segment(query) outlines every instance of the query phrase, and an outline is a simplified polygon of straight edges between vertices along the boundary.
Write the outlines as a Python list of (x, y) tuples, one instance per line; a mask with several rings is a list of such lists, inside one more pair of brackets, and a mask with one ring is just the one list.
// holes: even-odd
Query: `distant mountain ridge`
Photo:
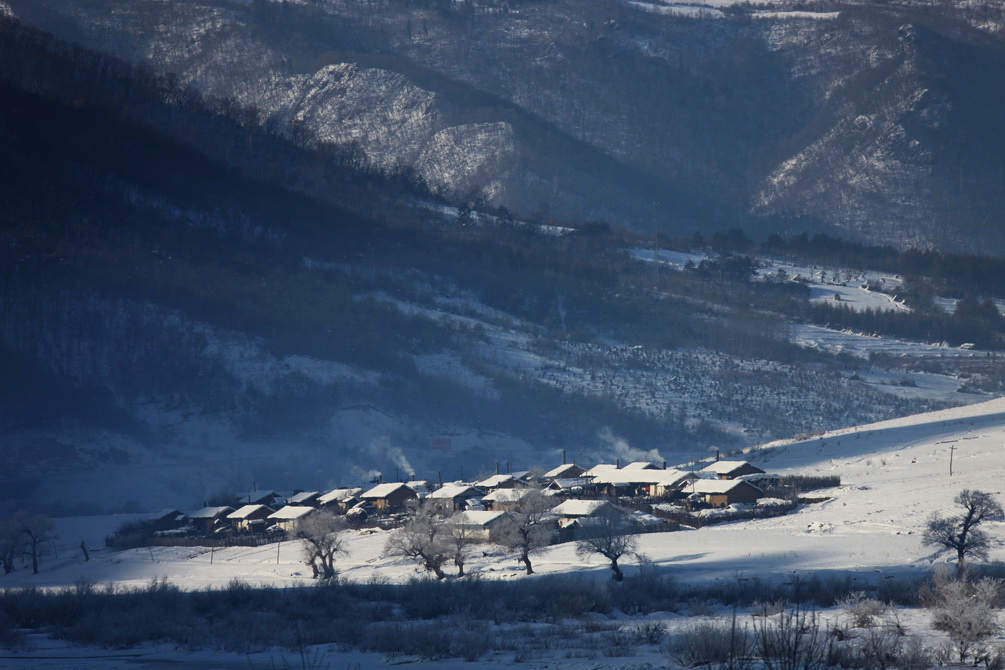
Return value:
[(110, 18), (103, 2), (8, 1), (15, 16), (58, 35), (168, 73), (210, 95), (226, 95), (255, 110), (259, 119), (302, 141), (355, 142), (375, 167), (410, 166), (437, 192), (504, 207), (520, 216), (541, 215), (567, 221), (605, 220), (639, 230), (677, 233), (743, 227), (753, 234), (824, 232), (867, 242), (949, 250), (1005, 252), (1005, 240), (995, 224), (1003, 204), (1005, 137), (991, 110), (1000, 109), (1005, 62), (1002, 10), (997, 4), (821, 4), (802, 12), (789, 5), (729, 6), (704, 18), (647, 11), (647, 4), (608, 0), (529, 2), (330, 2), (318, 4), (201, 2), (118, 5)]

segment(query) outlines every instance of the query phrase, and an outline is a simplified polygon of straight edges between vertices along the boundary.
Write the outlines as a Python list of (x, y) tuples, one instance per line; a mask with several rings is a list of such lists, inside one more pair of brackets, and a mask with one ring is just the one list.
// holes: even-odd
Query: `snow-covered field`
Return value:
[[(920, 532), (933, 512), (951, 513), (953, 497), (966, 487), (1002, 496), (1001, 470), (1005, 465), (1005, 398), (988, 402), (754, 447), (742, 456), (770, 472), (841, 476), (841, 486), (809, 494), (826, 500), (779, 518), (729, 523), (695, 530), (639, 536), (640, 552), (681, 583), (711, 583), (750, 578), (785, 580), (797, 575), (846, 574), (867, 584), (888, 577), (921, 574), (948, 560), (921, 545)], [(252, 584), (293, 585), (309, 581), (296, 542), (250, 549), (157, 548), (114, 551), (101, 549), (103, 535), (131, 517), (60, 518), (52, 556), (47, 554), (36, 577), (24, 568), (2, 579), (4, 587), (60, 587), (86, 580), (99, 584), (142, 585), (164, 577), (185, 589), (222, 587), (236, 577)], [(576, 574), (587, 580), (606, 580), (608, 571), (601, 561), (578, 558), (571, 544), (559, 544), (544, 551), (533, 560), (538, 577), (526, 577), (512, 554), (489, 545), (471, 555), (468, 572), (486, 580), (526, 580), (554, 574)], [(353, 532), (349, 540), (350, 556), (341, 563), (342, 577), (353, 582), (382, 581), (401, 582), (419, 574), (416, 564), (382, 556), (388, 533), (383, 531)], [(80, 651), (61, 652), (40, 641), (35, 651), (13, 657), (0, 657), (0, 667), (119, 667), (106, 658), (69, 665), (45, 657), (66, 653), (83, 657)], [(361, 667), (385, 667), (385, 661), (371, 655), (338, 656), (331, 668), (359, 662)], [(240, 667), (237, 657), (214, 660), (193, 656), (191, 667)], [(994, 538), (1005, 539), (1005, 526), (995, 523), (987, 527)], [(92, 559), (85, 563), (78, 546), (83, 539), (92, 549)], [(148, 652), (169, 659), (180, 653), (174, 650), (155, 649)], [(1005, 547), (996, 546), (990, 559), (1005, 560)], [(550, 667), (584, 667), (549, 658)], [(644, 667), (614, 663), (589, 667)], [(414, 667), (451, 667), (442, 663), (419, 664)], [(141, 667), (162, 667), (153, 663)]]

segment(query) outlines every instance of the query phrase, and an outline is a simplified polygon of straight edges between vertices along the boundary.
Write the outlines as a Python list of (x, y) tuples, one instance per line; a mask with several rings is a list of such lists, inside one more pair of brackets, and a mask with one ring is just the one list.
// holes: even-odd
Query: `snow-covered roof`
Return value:
[(632, 470), (621, 469), (601, 473), (593, 479), (593, 483), (600, 484), (652, 484), (666, 486), (671, 486), (693, 475), (676, 469), (658, 470), (636, 469)]
[(548, 488), (551, 489), (569, 489), (575, 487), (582, 487), (592, 483), (593, 479), (588, 477), (578, 477), (574, 478), (554, 478)]
[(287, 505), (269, 515), (266, 519), (270, 519), (279, 521), (300, 519), (312, 512), (316, 512), (315, 508), (306, 506)]
[(661, 469), (659, 466), (651, 462), (643, 461), (638, 461), (627, 464), (621, 469), (628, 470), (654, 470)]
[(618, 469), (618, 466), (615, 464), (598, 464), (583, 473), (583, 476), (590, 477), (596, 476), (600, 473)]
[(584, 472), (584, 469), (575, 464), (563, 464), (544, 473), (543, 477), (548, 479), (576, 477)]
[(224, 516), (234, 511), (234, 508), (227, 506), (209, 506), (192, 513), (188, 516), (192, 519), (210, 519)]
[(245, 505), (239, 508), (235, 511), (226, 516), (227, 519), (240, 520), (246, 519), (250, 516), (262, 510), (269, 509), (265, 506), (260, 504), (253, 504), (251, 505)]
[(304, 491), (295, 494), (288, 498), (287, 503), (293, 505), (297, 505), (314, 498), (319, 495), (319, 491)]
[(501, 511), (473, 511), (469, 510), (458, 513), (451, 517), (451, 521), (460, 525), (484, 527), (505, 516), (506, 513)]
[(360, 497), (364, 499), (375, 499), (384, 498), (403, 488), (414, 494), (414, 491), (402, 483), (387, 483), (383, 484), (379, 484), (373, 488), (361, 494)]
[(248, 504), (260, 503), (267, 500), (277, 497), (278, 494), (274, 491), (270, 490), (256, 490), (254, 491), (238, 493), (236, 497), (237, 502)]
[(515, 502), (523, 498), (531, 489), (525, 488), (515, 488), (513, 489), (498, 489), (488, 494), (481, 500), (491, 502)]
[(613, 506), (606, 501), (600, 500), (568, 500), (558, 505), (552, 509), (553, 513), (560, 516), (570, 517), (577, 516), (590, 516), (605, 508)]
[(426, 496), (432, 499), (453, 499), (459, 497), (470, 497), (481, 496), (484, 492), (472, 486), (461, 484), (447, 484)]
[(748, 465), (752, 467), (757, 467), (744, 460), (721, 460), (712, 463), (701, 470), (704, 472), (711, 472), (717, 474), (728, 474), (744, 466)]
[(150, 514), (150, 519), (155, 521), (170, 519), (174, 520), (181, 516), (185, 516), (184, 513), (179, 510), (172, 508), (165, 508), (151, 515)]
[(318, 500), (323, 506), (334, 502), (340, 502), (344, 500), (358, 496), (362, 492), (361, 488), (355, 487), (357, 488), (340, 488), (334, 489), (320, 496)]
[(701, 494), (724, 494), (741, 485), (755, 486), (743, 480), (702, 479), (698, 479), (693, 481), (693, 492)]
[(517, 481), (516, 477), (510, 474), (497, 474), (475, 483), (475, 486), (486, 488), (492, 488), (501, 486), (501, 485), (510, 481)]

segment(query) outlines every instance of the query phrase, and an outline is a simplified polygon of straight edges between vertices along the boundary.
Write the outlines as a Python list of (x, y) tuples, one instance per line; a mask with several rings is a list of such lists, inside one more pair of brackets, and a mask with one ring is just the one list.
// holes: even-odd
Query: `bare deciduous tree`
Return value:
[(15, 522), (13, 518), (10, 517), (0, 520), (0, 564), (2, 564), (5, 574), (8, 574), (14, 570), (14, 560), (18, 556), (21, 545), (21, 530), (19, 525)]
[(475, 542), (470, 528), (462, 523), (455, 517), (445, 523), (442, 529), (442, 540), (444, 545), (448, 550), (451, 558), (458, 571), (456, 576), (463, 577), (468, 547)]
[(315, 578), (330, 579), (336, 576), (335, 562), (338, 557), (348, 555), (344, 538), (341, 534), (347, 525), (345, 519), (328, 511), (313, 512), (298, 522), (293, 536), (302, 541), (304, 562), (313, 569)]
[(427, 571), (431, 572), (439, 579), (444, 579), (443, 566), (452, 555), (443, 537), (443, 525), (433, 509), (429, 506), (423, 506), (400, 528), (393, 533), (387, 543), (384, 550), (385, 555), (403, 557), (419, 561)]
[(530, 556), (549, 544), (554, 533), (554, 524), (550, 511), (554, 504), (554, 499), (537, 490), (532, 490), (524, 494), (514, 511), (509, 514), (512, 524), (506, 528), (500, 537), (500, 544), (518, 552), (520, 561), (524, 563), (527, 575), (534, 574)]
[(46, 542), (55, 539), (56, 535), (52, 521), (47, 516), (36, 514), (31, 514), (22, 511), (14, 514), (11, 518), (12, 523), (20, 532), (19, 551), (31, 559), (33, 574), (38, 574), (38, 564), (42, 547)]
[(957, 574), (962, 575), (965, 570), (965, 562), (968, 557), (986, 559), (992, 542), (990, 536), (978, 527), (986, 521), (997, 521), (1005, 519), (1005, 514), (999, 502), (990, 494), (976, 490), (964, 489), (954, 499), (954, 503), (962, 510), (959, 515), (944, 517), (936, 513), (929, 519), (922, 540), (924, 545), (941, 547), (945, 550), (955, 551), (957, 555)]
[(612, 516), (605, 516), (597, 518), (597, 524), (584, 529), (587, 536), (577, 542), (576, 553), (581, 556), (587, 556), (598, 554), (609, 560), (613, 580), (622, 581), (624, 576), (618, 562), (624, 555), (635, 553), (637, 546), (636, 530), (622, 515)]

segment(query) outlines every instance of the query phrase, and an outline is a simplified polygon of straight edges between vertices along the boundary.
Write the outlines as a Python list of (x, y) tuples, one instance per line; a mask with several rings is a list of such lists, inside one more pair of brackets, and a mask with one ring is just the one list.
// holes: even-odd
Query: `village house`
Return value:
[(298, 523), (311, 514), (317, 512), (316, 508), (307, 506), (303, 506), (287, 505), (268, 515), (267, 520), (272, 522), (279, 528), (288, 534), (294, 532)]
[(532, 489), (524, 488), (518, 488), (516, 489), (498, 489), (489, 493), (480, 500), (487, 511), (512, 511), (518, 507), (521, 499)]
[(245, 492), (237, 494), (235, 503), (236, 505), (257, 504), (262, 504), (268, 506), (275, 506), (280, 498), (279, 494), (271, 490), (258, 490), (256, 489), (249, 492)]
[(622, 511), (609, 502), (602, 500), (582, 500), (575, 499), (565, 501), (553, 508), (551, 512), (558, 517), (558, 524), (560, 528), (568, 528), (574, 526), (589, 525), (591, 519), (597, 519), (603, 517), (616, 517), (622, 515)]
[(590, 497), (598, 495), (598, 487), (593, 482), (593, 477), (585, 477), (570, 478), (568, 479), (560, 478), (552, 480), (545, 489), (545, 493), (549, 495), (576, 497)]
[(154, 514), (150, 515), (149, 520), (151, 527), (155, 530), (170, 530), (180, 528), (189, 523), (189, 519), (188, 515), (176, 509), (170, 508), (165, 508)]
[(450, 523), (460, 529), (468, 539), (478, 542), (497, 542), (507, 530), (513, 526), (513, 521), (505, 512), (497, 511), (468, 510), (454, 514), (450, 519)]
[(720, 479), (735, 479), (742, 476), (756, 474), (764, 474), (765, 471), (744, 460), (721, 460), (712, 463), (698, 472), (703, 475), (712, 475)]
[(264, 531), (266, 524), (266, 518), (275, 511), (265, 505), (255, 504), (250, 505), (245, 505), (239, 508), (225, 517), (227, 521), (231, 524), (235, 532), (242, 533), (256, 533)]
[(387, 483), (379, 484), (373, 488), (362, 493), (359, 497), (363, 502), (370, 502), (377, 510), (386, 513), (404, 512), (409, 502), (419, 499), (416, 492), (403, 483)]
[(675, 470), (638, 468), (632, 469), (625, 468), (618, 470), (605, 471), (595, 477), (592, 482), (600, 494), (613, 497), (634, 497), (645, 496), (657, 498), (667, 498), (674, 497), (681, 492), (687, 482), (695, 476), (691, 473)]
[(695, 479), (687, 489), (700, 496), (705, 504), (715, 508), (719, 508), (738, 503), (755, 503), (762, 495), (762, 491), (755, 486), (743, 480), (715, 479)]
[(425, 499), (426, 503), (444, 512), (452, 512), (465, 510), (475, 501), (479, 500), (486, 495), (484, 491), (474, 486), (465, 484), (447, 484), (428, 495)]
[(582, 475), (582, 477), (591, 479), (603, 473), (621, 468), (618, 464), (614, 464), (602, 463), (603, 464), (598, 464), (587, 470)]
[(660, 470), (664, 468), (654, 463), (646, 461), (637, 461), (625, 465), (622, 469), (625, 470)]
[(218, 528), (225, 525), (225, 517), (235, 511), (233, 507), (225, 506), (208, 506), (190, 514), (189, 519), (198, 532), (205, 534), (211, 534)]
[(328, 509), (343, 514), (360, 501), (359, 495), (363, 492), (362, 488), (357, 487), (353, 488), (337, 488), (323, 494), (318, 497), (318, 505), (322, 508)]
[(548, 482), (558, 479), (573, 479), (582, 476), (586, 470), (575, 464), (564, 464), (546, 472), (542, 475), (542, 479)]
[(294, 494), (287, 499), (287, 504), (290, 505), (305, 506), (318, 507), (321, 505), (318, 501), (320, 494), (318, 491), (302, 491)]
[(507, 489), (524, 488), (528, 486), (528, 482), (522, 480), (511, 474), (497, 474), (475, 483), (475, 486), (485, 491), (493, 491), (499, 489)]

